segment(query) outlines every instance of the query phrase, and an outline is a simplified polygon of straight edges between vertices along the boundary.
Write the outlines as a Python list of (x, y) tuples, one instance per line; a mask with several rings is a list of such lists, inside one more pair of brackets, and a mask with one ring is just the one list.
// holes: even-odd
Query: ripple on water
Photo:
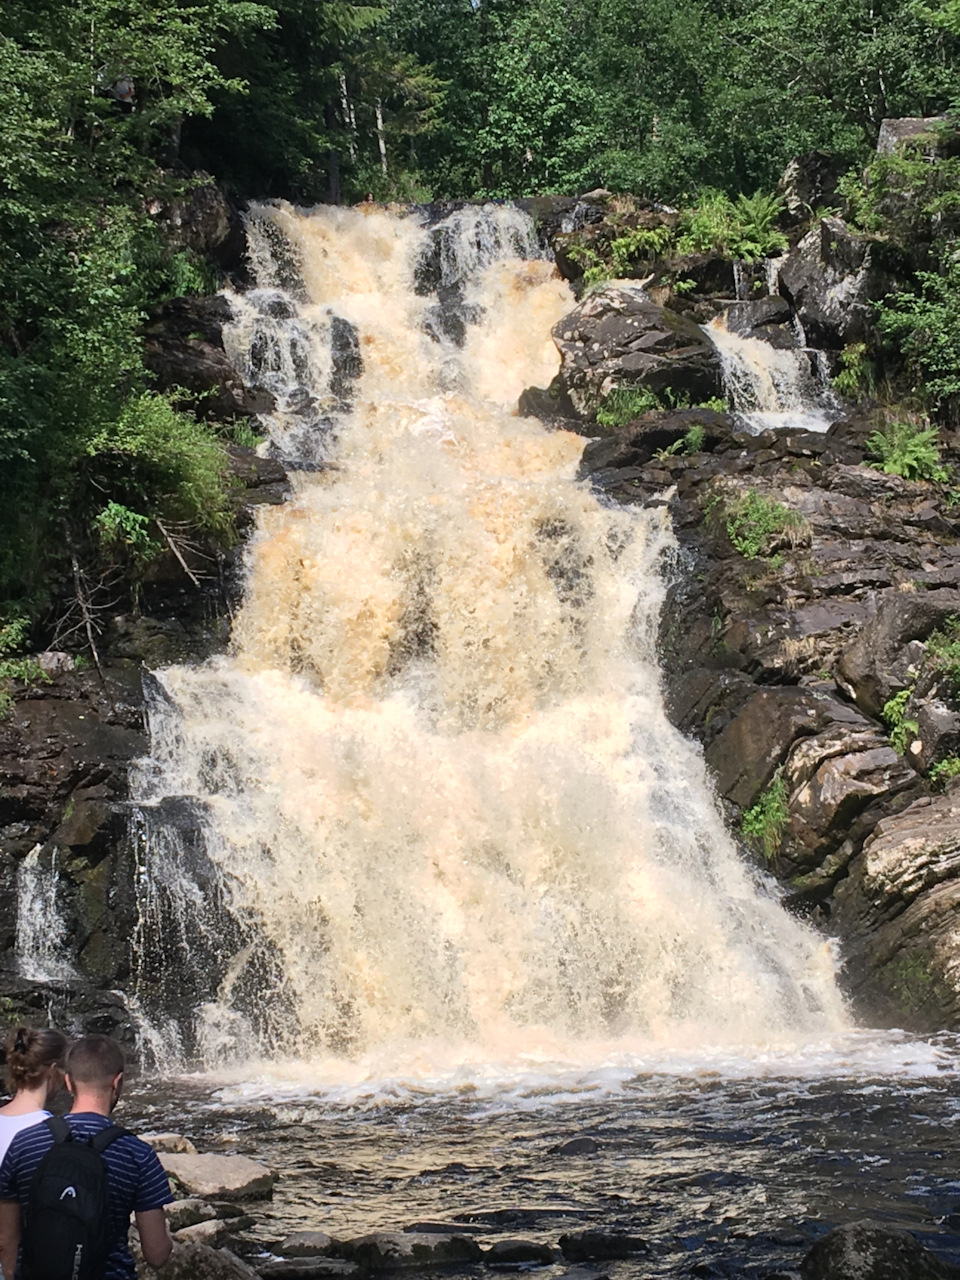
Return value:
[[(140, 1081), (125, 1107), (125, 1123), (186, 1131), (203, 1150), (226, 1140), (229, 1149), (257, 1156), (284, 1172), (271, 1204), (263, 1207), (256, 1233), (265, 1247), (292, 1229), (318, 1228), (342, 1237), (425, 1222), (468, 1224), (485, 1242), (516, 1235), (555, 1245), (561, 1234), (593, 1227), (617, 1228), (647, 1237), (653, 1247), (642, 1273), (653, 1278), (686, 1273), (697, 1261), (723, 1263), (735, 1275), (760, 1276), (766, 1270), (795, 1265), (811, 1240), (834, 1224), (869, 1216), (913, 1230), (942, 1254), (960, 1263), (960, 1244), (953, 1233), (960, 1208), (960, 1142), (955, 1123), (960, 1108), (959, 1039), (948, 1035), (924, 1042), (899, 1033), (859, 1033), (819, 1047), (739, 1058), (717, 1052), (608, 1062), (592, 1071), (566, 1064), (551, 1078), (547, 1064), (512, 1076), (502, 1067), (425, 1080), (357, 1080), (338, 1087), (310, 1080), (309, 1069), (266, 1068), (245, 1080), (204, 1077)], [(559, 1149), (574, 1136), (594, 1139), (596, 1151), (570, 1156)], [(635, 1262), (603, 1264), (614, 1280), (637, 1274)]]

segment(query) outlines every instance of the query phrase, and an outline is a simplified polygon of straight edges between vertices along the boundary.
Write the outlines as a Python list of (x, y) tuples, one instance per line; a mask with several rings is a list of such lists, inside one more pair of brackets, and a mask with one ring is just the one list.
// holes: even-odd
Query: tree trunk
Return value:
[(378, 145), (380, 156), (381, 170), (385, 179), (388, 175), (387, 152), (385, 138), (383, 117), (381, 100), (378, 98), (376, 102), (376, 121)]

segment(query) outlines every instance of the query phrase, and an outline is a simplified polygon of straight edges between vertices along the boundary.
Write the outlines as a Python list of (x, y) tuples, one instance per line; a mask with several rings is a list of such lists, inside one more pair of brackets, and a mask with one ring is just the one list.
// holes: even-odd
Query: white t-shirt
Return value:
[(19, 1115), (0, 1115), (0, 1164), (11, 1142), (19, 1131), (38, 1125), (52, 1114), (45, 1110), (37, 1110)]

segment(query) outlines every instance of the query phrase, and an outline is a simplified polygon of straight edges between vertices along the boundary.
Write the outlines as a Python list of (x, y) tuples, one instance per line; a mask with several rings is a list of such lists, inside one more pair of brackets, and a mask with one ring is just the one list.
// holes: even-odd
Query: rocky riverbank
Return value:
[[(252, 1233), (259, 1206), (270, 1197), (281, 1174), (242, 1155), (198, 1154), (190, 1140), (172, 1133), (145, 1136), (157, 1151), (180, 1197), (166, 1208), (175, 1248), (170, 1262), (157, 1271), (139, 1262), (140, 1280), (322, 1280), (326, 1277), (365, 1277), (429, 1271), (464, 1276), (523, 1271), (539, 1271), (555, 1280), (618, 1280), (656, 1262), (654, 1246), (643, 1236), (624, 1230), (594, 1228), (560, 1234), (551, 1242), (513, 1237), (492, 1229), (495, 1239), (481, 1234), (465, 1220), (415, 1222), (395, 1231), (379, 1231), (341, 1240), (321, 1229), (301, 1230), (267, 1242)], [(763, 1272), (761, 1280), (904, 1280), (956, 1280), (960, 1270), (923, 1246), (911, 1233), (864, 1219), (828, 1231), (797, 1261), (796, 1269)], [(723, 1264), (698, 1263), (689, 1275), (706, 1277), (731, 1275)]]

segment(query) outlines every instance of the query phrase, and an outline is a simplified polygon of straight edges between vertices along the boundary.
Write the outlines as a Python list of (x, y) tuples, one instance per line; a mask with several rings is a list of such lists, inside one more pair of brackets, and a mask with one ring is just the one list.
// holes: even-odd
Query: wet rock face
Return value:
[[(842, 939), (850, 989), (873, 1019), (925, 1029), (960, 1026), (956, 949), (949, 955), (955, 912), (953, 855), (910, 834), (918, 849), (893, 871), (884, 850), (905, 840), (922, 817), (931, 842), (938, 825), (927, 812), (930, 764), (958, 752), (960, 719), (955, 692), (926, 649), (930, 634), (960, 612), (960, 549), (947, 491), (885, 475), (863, 465), (866, 422), (839, 423), (825, 434), (782, 432), (747, 437), (716, 421), (705, 433), (703, 453), (660, 455), (649, 446), (657, 430), (683, 435), (674, 414), (651, 415), (585, 448), (581, 472), (611, 500), (668, 508), (680, 545), (661, 624), (661, 653), (669, 714), (681, 730), (699, 737), (736, 833), (746, 812), (769, 803), (775, 785), (780, 808), (764, 851), (758, 838), (744, 847), (782, 880), (790, 903)], [(912, 728), (897, 750), (880, 713), (887, 698), (910, 689), (906, 710)], [(750, 507), (790, 518), (749, 547), (737, 522)], [(934, 801), (942, 835), (948, 819), (943, 798)], [(926, 868), (910, 890), (904, 880), (918, 864)]]
[(960, 1268), (944, 1262), (920, 1244), (911, 1233), (890, 1228), (879, 1222), (861, 1221), (835, 1229), (813, 1246), (803, 1260), (801, 1267), (801, 1280), (958, 1280)]
[(788, 256), (779, 273), (781, 291), (792, 306), (803, 328), (808, 346), (838, 350), (846, 345), (867, 340), (873, 329), (873, 304), (895, 288), (895, 277), (878, 261), (879, 245), (866, 236), (853, 233), (840, 218), (826, 217), (812, 229)]
[(196, 395), (190, 406), (199, 414), (216, 419), (247, 417), (272, 411), (274, 398), (267, 390), (248, 388), (228, 358), (222, 344), (222, 328), (231, 318), (230, 304), (222, 295), (208, 297), (174, 298), (155, 309), (145, 329), (145, 361), (160, 390), (182, 388)]
[(952, 977), (956, 969), (956, 921), (960, 900), (960, 782), (954, 779), (945, 795), (919, 798), (903, 812), (883, 819), (874, 829), (835, 895), (835, 925), (854, 941), (847, 950), (847, 969), (852, 987), (862, 1003), (880, 1018), (902, 1020), (905, 1025), (925, 1029), (937, 1025), (960, 1026), (960, 991)]
[(608, 286), (589, 297), (554, 327), (553, 337), (562, 359), (560, 382), (577, 412), (588, 417), (613, 386), (642, 387), (662, 395), (668, 390), (694, 401), (708, 399), (721, 391), (719, 355), (695, 322), (657, 305), (635, 289)]
[(923, 642), (936, 629), (960, 612), (960, 590), (935, 590), (921, 593), (902, 593), (885, 597), (879, 603), (876, 614), (867, 622), (851, 645), (842, 653), (837, 668), (837, 677), (843, 689), (867, 714), (879, 716), (886, 702), (897, 692), (913, 683), (921, 651), (913, 642)]

